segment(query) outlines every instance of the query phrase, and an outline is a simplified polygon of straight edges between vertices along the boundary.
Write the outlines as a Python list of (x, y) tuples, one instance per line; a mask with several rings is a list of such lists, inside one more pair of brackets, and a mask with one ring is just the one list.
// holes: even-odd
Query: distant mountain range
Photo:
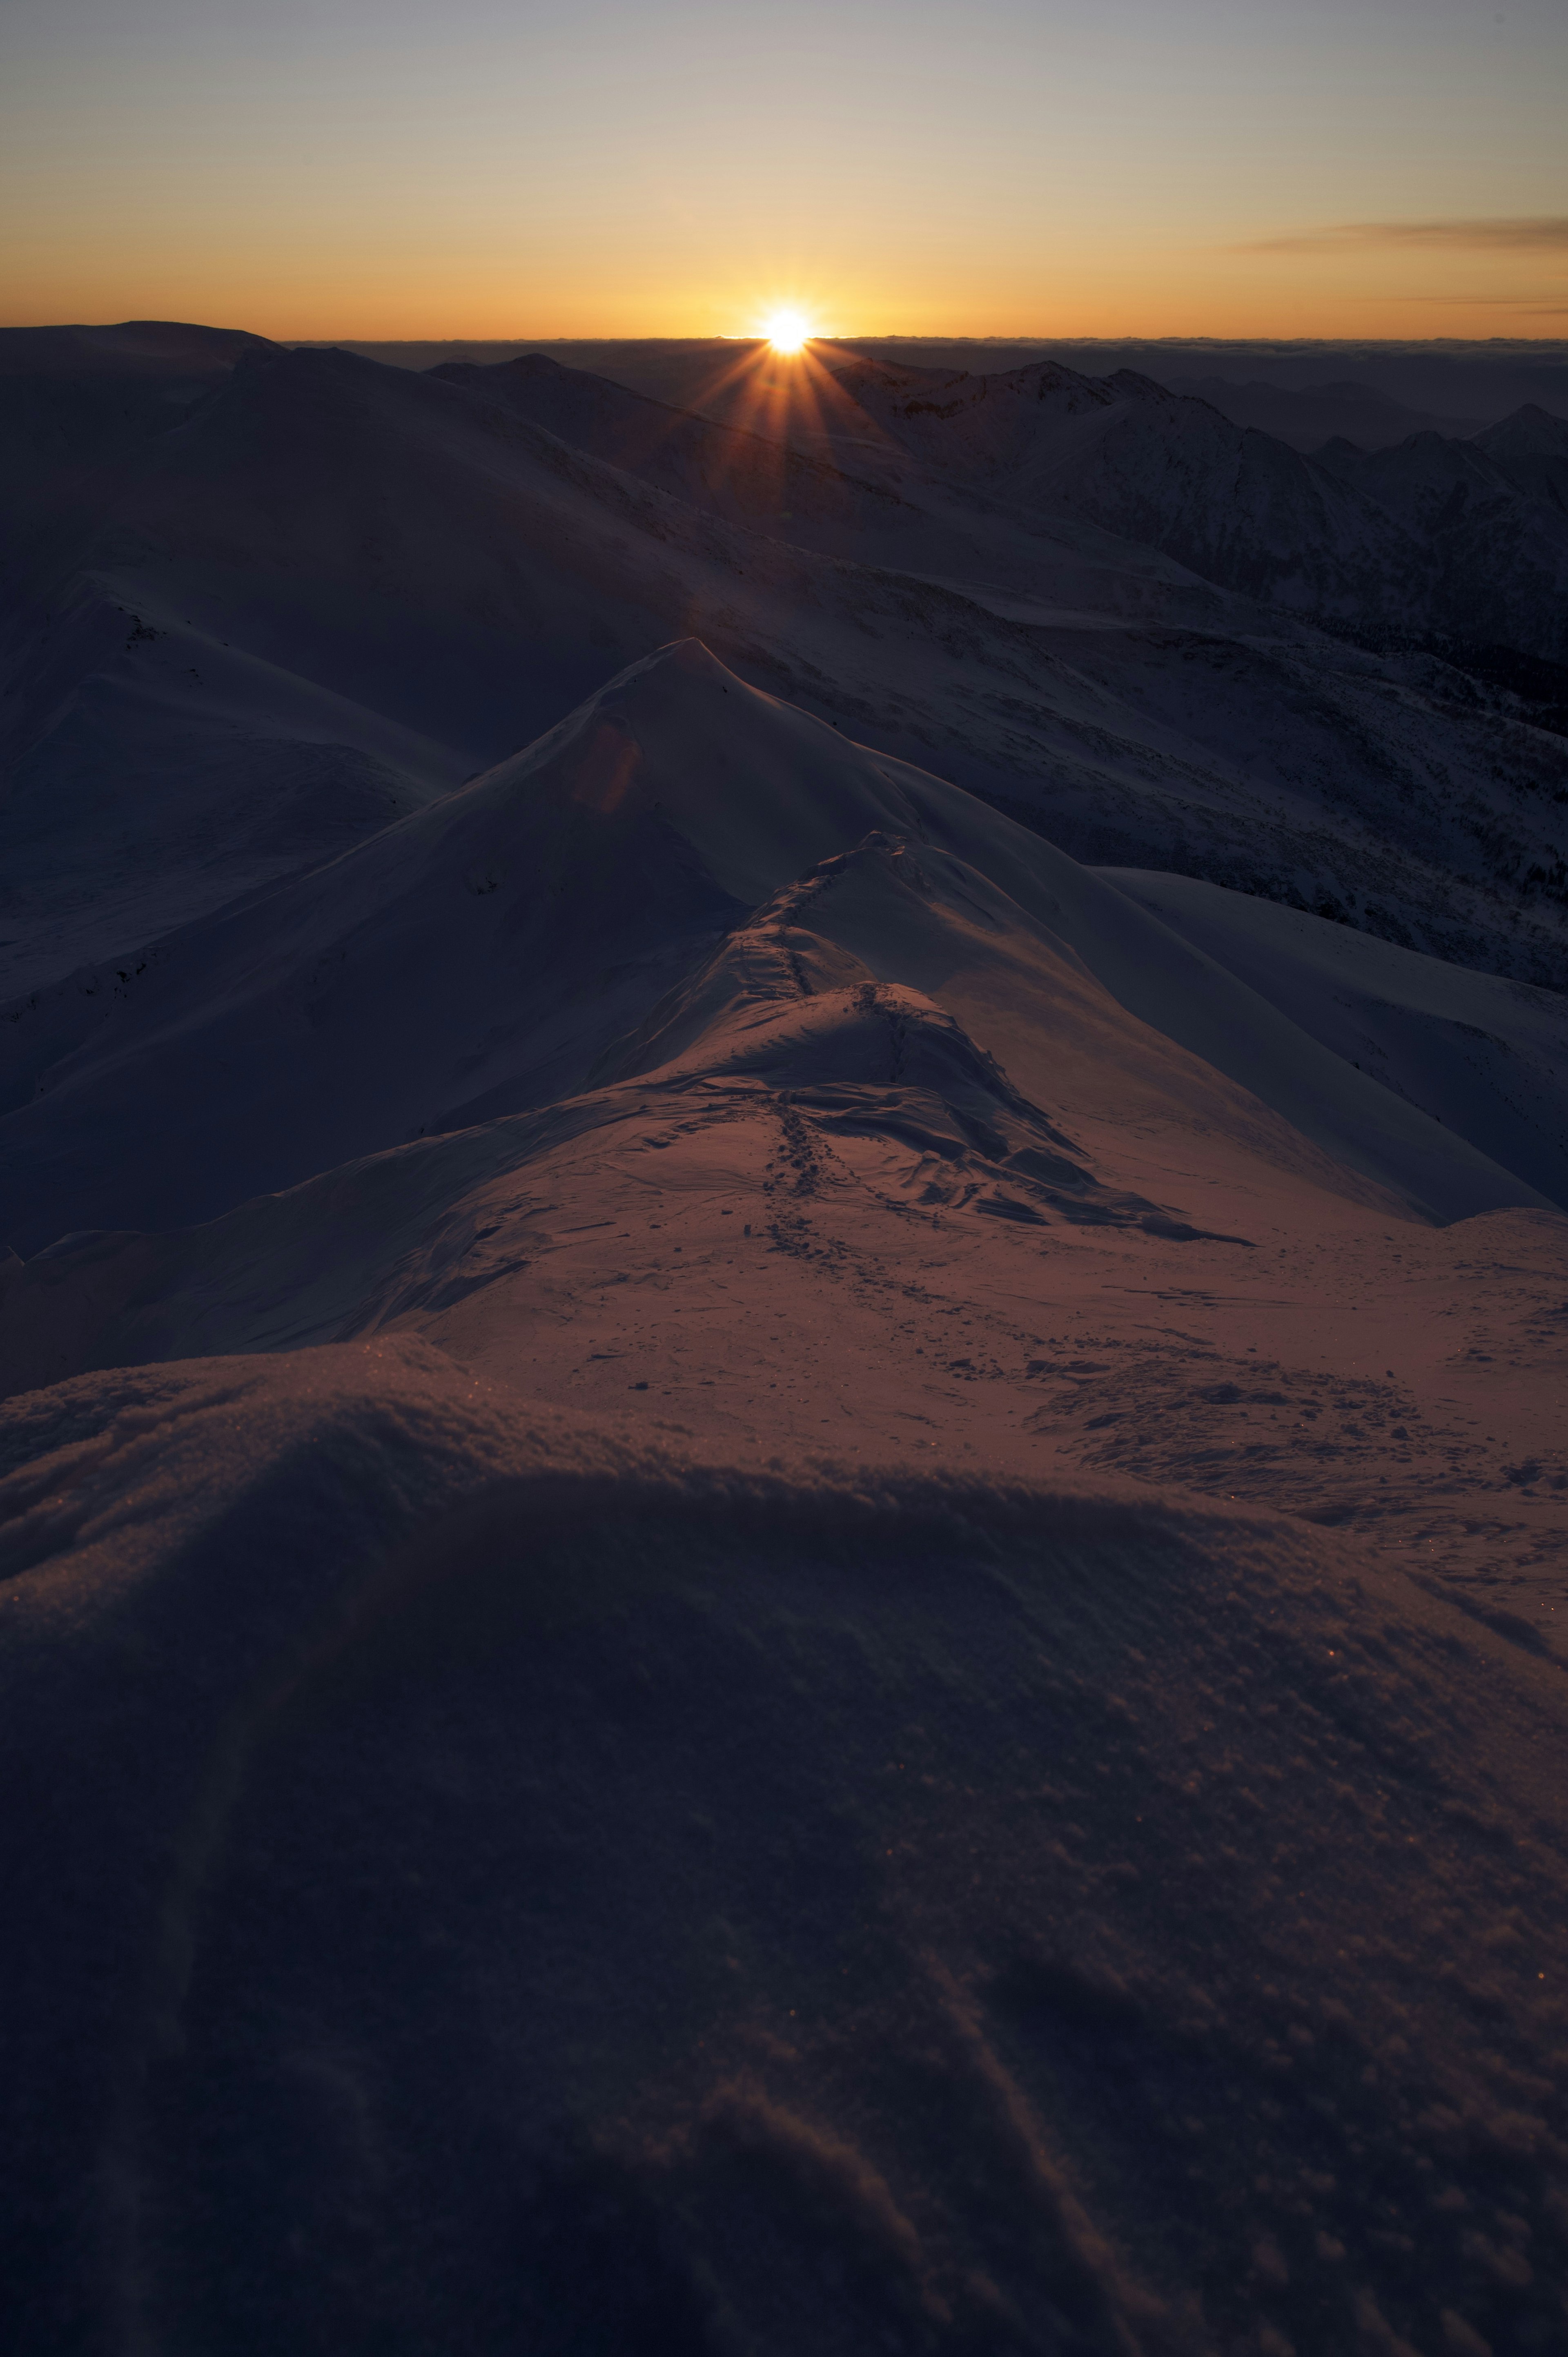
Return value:
[(1216, 374), (1199, 377), (1158, 374), (1155, 380), (1174, 393), (1204, 400), (1238, 425), (1264, 432), (1297, 449), (1310, 453), (1330, 439), (1344, 438), (1369, 450), (1397, 444), (1418, 432), (1432, 431), (1452, 436), (1471, 436), (1481, 429), (1481, 418), (1455, 418), (1409, 407), (1363, 382), (1341, 381), (1298, 390), (1256, 380), (1239, 382)]
[[(1530, 404), (1568, 417), (1568, 343), (1561, 339), (1523, 342), (1269, 342), (1161, 339), (928, 339), (896, 337), (826, 341), (818, 348), (831, 366), (853, 359), (875, 359), (897, 368), (923, 368), (994, 375), (1051, 361), (1089, 376), (1104, 377), (1128, 368), (1176, 391), (1198, 393), (1243, 422), (1294, 441), (1298, 423), (1315, 444), (1341, 432), (1371, 447), (1427, 426), (1462, 436)], [(536, 352), (680, 405), (704, 408), (746, 346), (731, 339), (676, 339), (346, 343), (345, 347), (388, 364), (423, 371), (453, 361), (489, 365)], [(1255, 407), (1270, 396), (1304, 396), (1300, 410), (1283, 399), (1272, 417)], [(1352, 432), (1343, 411), (1353, 387), (1358, 431)]]
[(1177, 391), (1207, 379), (1234, 388), (1261, 387), (1281, 393), (1322, 393), (1353, 383), (1367, 393), (1440, 422), (1448, 432), (1463, 432), (1466, 420), (1489, 424), (1530, 402), (1568, 416), (1568, 342), (1561, 339), (1523, 341), (1259, 341), (1134, 339), (964, 343), (914, 339), (860, 340), (852, 347), (858, 355), (894, 362), (998, 373), (1048, 359), (1094, 377), (1130, 368)]
[(1425, 432), (1365, 458), (1338, 444), (1316, 463), (1267, 435), (1237, 426), (1208, 403), (1175, 393), (1132, 371), (1089, 379), (1050, 362), (993, 377), (894, 370), (865, 361), (835, 372), (854, 410), (825, 421), (831, 447), (858, 448), (864, 415), (912, 457), (952, 479), (986, 484), (1016, 509), (1079, 517), (1169, 554), (1206, 578), (1320, 619), (1372, 628), (1391, 623), (1563, 662), (1568, 656), (1568, 423), (1529, 406), (1469, 442)]
[(1530, 410), (1468, 442), (1423, 434), (1390, 451), (1306, 456), (1133, 373), (1094, 379), (1048, 362), (988, 376), (850, 361), (781, 411), (779, 371), (732, 350), (728, 423), (541, 358), (416, 374), (341, 352), (285, 350), (242, 333), (156, 324), (9, 333), (0, 339), (0, 493), (6, 506), (1, 990), (138, 957), (150, 941), (396, 823), (549, 728), (618, 669), (677, 637), (698, 636), (741, 676), (891, 755), (954, 779), (1085, 860), (1187, 874), (1335, 916), (1388, 940), (1547, 984), (1561, 980), (1568, 913), (1568, 742), (1545, 727), (1568, 643), (1561, 424)]

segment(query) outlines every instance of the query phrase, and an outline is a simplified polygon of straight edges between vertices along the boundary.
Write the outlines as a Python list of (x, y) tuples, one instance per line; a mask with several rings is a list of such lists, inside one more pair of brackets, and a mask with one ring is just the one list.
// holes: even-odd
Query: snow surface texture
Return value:
[[(1468, 876), (1526, 744), (1542, 808), (1562, 746), (1434, 661), (1363, 655), (1089, 522), (1050, 523), (902, 457), (865, 409), (856, 453), (692, 416), (548, 367), (417, 378), (199, 329), (60, 336), (10, 384), (25, 752), (8, 810), (17, 989), (0, 1028), (0, 1649), (16, 1937), (0, 1947), (7, 2119), (3, 2345), (34, 2352), (538, 2352), (1455, 2357), (1554, 2350), (1568, 2322), (1568, 2074), (1562, 1753), (1568, 1591), (1568, 1038), (1551, 896)], [(1397, 877), (1411, 941), (1268, 868), (1266, 898), (1155, 854), (1209, 807), (1227, 728), (1248, 856)], [(1216, 662), (1128, 754), (1086, 672), (1041, 656), (1043, 602), (1128, 685), (1207, 614)], [(1114, 806), (1120, 762), (1138, 825), (1063, 846), (1045, 813)], [(888, 569), (897, 542), (926, 558), (993, 557), (989, 587)], [(991, 780), (989, 801), (937, 773), (937, 707)], [(1259, 650), (1316, 684), (1286, 709), (1253, 701)], [(886, 727), (852, 726), (850, 680), (876, 680)], [(1325, 684), (1357, 677), (1369, 737)], [(1047, 674), (1059, 759), (1037, 760)]]
[(8, 1888), (27, 1893), (27, 1937), (9, 1972), (6, 2151), (26, 2168), (5, 2207), (12, 2349), (929, 2351), (1460, 2350), (1556, 2346), (1568, 2221), (1556, 2183), (1563, 1916), (1561, 1671), (1296, 1527), (1163, 1500), (935, 1475), (737, 1474), (571, 1421), (405, 1340), (86, 1378), (13, 1404), (4, 1418)]

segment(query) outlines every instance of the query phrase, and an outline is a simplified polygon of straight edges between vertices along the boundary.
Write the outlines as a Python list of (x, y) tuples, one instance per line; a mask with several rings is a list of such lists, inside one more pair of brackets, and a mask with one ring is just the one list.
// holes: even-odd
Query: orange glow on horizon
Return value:
[(162, 319), (242, 327), (280, 340), (757, 340), (798, 371), (808, 346), (839, 337), (1047, 339), (1563, 339), (1568, 319), (1568, 218), (1562, 191), (1562, 100), (1568, 16), (1557, 0), (1472, 11), (1442, 0), (1442, 38), (1412, 39), (1412, 0), (1368, 0), (1326, 37), (1321, 9), (1133, 0), (1104, 11), (983, 0), (972, 10), (810, 4), (789, 18), (693, 0), (670, 10), (605, 0), (542, 12), (468, 0), (435, 11), (410, 1), (165, 1), (136, 10), (101, 0), (11, 0), (0, 89), (0, 323)]
[[(809, 297), (788, 285), (757, 301), (757, 256), (634, 273), (624, 255), (604, 256), (585, 234), (520, 273), (511, 256), (484, 249), (416, 267), (349, 234), (253, 238), (220, 250), (201, 229), (181, 225), (178, 246), (123, 253), (116, 239), (60, 220), (31, 257), (19, 248), (0, 265), (0, 322), (13, 326), (159, 317), (247, 329), (283, 341), (686, 340), (749, 343), (797, 370), (812, 345), (876, 337), (1039, 339), (1536, 338), (1563, 336), (1568, 294), (1531, 278), (1532, 257), (1498, 255), (1472, 294), (1443, 291), (1430, 264), (1417, 277), (1404, 256), (1373, 248), (1282, 255), (1170, 242), (1157, 254), (1107, 252), (1108, 240), (1052, 254), (1049, 269), (1003, 246), (956, 269), (945, 257), (916, 270), (896, 252), (839, 270), (829, 254), (814, 262)], [(804, 325), (806, 341), (791, 352), (772, 339), (786, 310)]]

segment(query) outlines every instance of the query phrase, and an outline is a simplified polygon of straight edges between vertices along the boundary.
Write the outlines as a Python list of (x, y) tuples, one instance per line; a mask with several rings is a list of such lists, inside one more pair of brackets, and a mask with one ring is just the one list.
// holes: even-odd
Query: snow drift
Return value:
[(420, 1346), (381, 1345), (88, 1379), (5, 1410), (6, 1868), (29, 1923), (5, 1960), (7, 2345), (16, 2351), (501, 2348), (1165, 2352), (1550, 2346), (1565, 2228), (1555, 2182), (1563, 2019), (1549, 1927), (1563, 1920), (1562, 1677), (1470, 1620), (1283, 1526), (1138, 1496), (1092, 1499), (943, 1479), (742, 1476), (625, 1444), (509, 1394)]

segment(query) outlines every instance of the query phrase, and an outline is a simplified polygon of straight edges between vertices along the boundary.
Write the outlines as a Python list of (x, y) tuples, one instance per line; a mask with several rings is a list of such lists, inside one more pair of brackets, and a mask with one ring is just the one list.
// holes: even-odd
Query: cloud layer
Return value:
[(1229, 249), (1235, 252), (1333, 253), (1358, 246), (1416, 246), (1438, 249), (1513, 251), (1568, 250), (1568, 216), (1537, 216), (1518, 218), (1459, 219), (1417, 221), (1366, 221), (1337, 224), (1310, 231), (1254, 241)]

